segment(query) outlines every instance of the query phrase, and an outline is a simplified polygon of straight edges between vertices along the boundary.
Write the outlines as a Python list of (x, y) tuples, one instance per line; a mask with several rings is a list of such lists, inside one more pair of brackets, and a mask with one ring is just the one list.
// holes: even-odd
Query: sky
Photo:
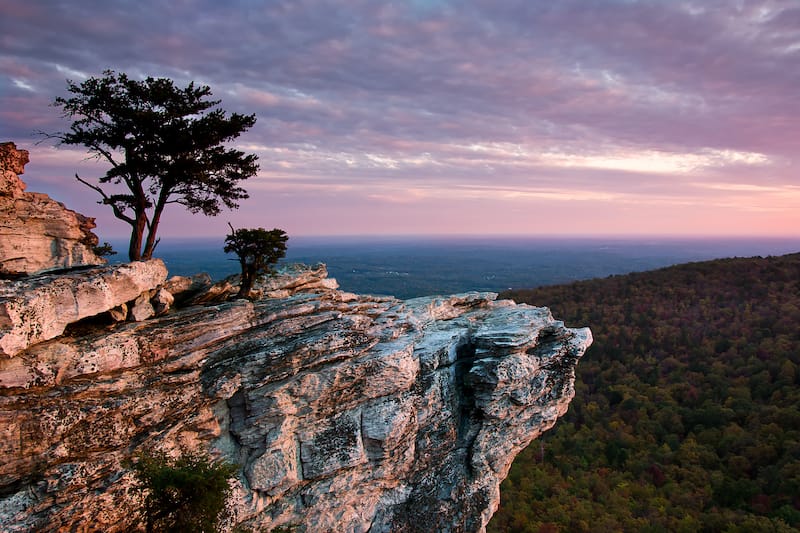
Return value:
[(192, 81), (208, 85), (226, 111), (256, 114), (258, 123), (233, 144), (260, 157), (260, 173), (242, 184), (251, 196), (237, 209), (212, 218), (189, 214), (176, 205), (165, 214), (160, 233), (169, 236), (225, 235), (228, 221), (237, 227), (280, 227), (290, 235), (567, 235), (800, 236), (800, 0), (412, 0), (400, 3), (369, 0), (310, 1), (200, 0), (3, 0), (0, 4), (0, 139), (32, 152), (24, 177), (30, 191), (43, 192), (96, 220), (101, 239), (125, 235), (129, 230), (74, 175), (93, 180), (108, 169), (77, 146), (58, 146), (37, 133), (66, 131), (70, 123), (52, 103), (57, 96), (67, 96), (67, 79), (79, 83), (110, 68), (134, 78), (169, 77), (182, 87)]

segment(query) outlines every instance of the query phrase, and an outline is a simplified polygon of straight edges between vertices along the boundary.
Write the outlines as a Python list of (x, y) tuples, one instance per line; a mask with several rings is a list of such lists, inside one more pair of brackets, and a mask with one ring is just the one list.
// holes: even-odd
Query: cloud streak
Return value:
[[(0, 12), (0, 136), (33, 150), (27, 178), (34, 190), (69, 192), (75, 170), (102, 173), (69, 150), (60, 158), (35, 145), (34, 130), (61, 131), (68, 125), (48, 103), (65, 92), (65, 77), (77, 81), (110, 68), (136, 76), (168, 76), (183, 84), (192, 80), (210, 85), (227, 110), (258, 114), (259, 122), (240, 144), (261, 156), (262, 172), (247, 185), (254, 197), (232, 216), (239, 225), (283, 225), (291, 233), (410, 233), (529, 232), (624, 233), (628, 232), (797, 234), (800, 201), (796, 193), (800, 130), (800, 11), (793, 0), (714, 0), (670, 2), (647, 0), (467, 2), (432, 0), (385, 4), (366, 0), (269, 2), (190, 0), (175, 2), (28, 2), (6, 0)], [(191, 224), (198, 231), (222, 234), (224, 223), (213, 220)], [(115, 227), (89, 200), (75, 205)], [(525, 210), (549, 214), (555, 218), (544, 225), (540, 217), (524, 218)], [(490, 225), (473, 220), (477, 215), (494, 220)]]

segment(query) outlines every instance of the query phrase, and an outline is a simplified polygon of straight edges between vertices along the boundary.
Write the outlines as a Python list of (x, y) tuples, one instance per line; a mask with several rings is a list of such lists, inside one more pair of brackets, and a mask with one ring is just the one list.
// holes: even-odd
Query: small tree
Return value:
[[(156, 236), (163, 210), (169, 204), (181, 204), (191, 212), (214, 216), (220, 212), (221, 204), (230, 209), (238, 207), (237, 200), (249, 197), (237, 183), (256, 174), (258, 170), (257, 156), (226, 148), (221, 144), (236, 138), (256, 123), (256, 116), (233, 113), (229, 117), (222, 109), (213, 109), (220, 101), (207, 99), (211, 94), (210, 87), (191, 84), (184, 88), (176, 87), (171, 79), (149, 77), (142, 81), (131, 80), (123, 73), (117, 74), (109, 70), (100, 78), (90, 78), (79, 85), (68, 80), (68, 91), (74, 95), (69, 98), (57, 97), (53, 105), (63, 108), (65, 117), (75, 118), (70, 131), (48, 135), (64, 144), (84, 145), (95, 158), (106, 160), (112, 168), (94, 184), (76, 175), (77, 180), (99, 193), (102, 203), (110, 206), (115, 216), (131, 226), (129, 260), (150, 259), (157, 244)], [(109, 185), (121, 185), (123, 189), (105, 191)]]
[(172, 460), (163, 453), (142, 454), (133, 469), (139, 484), (137, 488), (146, 493), (142, 510), (144, 515), (146, 532), (181, 532), (190, 531), (208, 533), (217, 531), (225, 508), (226, 501), (231, 492), (229, 480), (233, 477), (237, 467), (223, 460), (214, 460), (203, 454), (188, 453)]
[(117, 253), (113, 248), (111, 244), (105, 241), (102, 245), (97, 245), (93, 247), (93, 251), (96, 255), (101, 257), (106, 256), (116, 255)]
[(251, 229), (236, 229), (229, 223), (231, 233), (226, 236), (224, 249), (225, 253), (235, 252), (239, 259), (241, 270), (241, 279), (238, 297), (243, 298), (248, 298), (253, 285), (257, 277), (271, 271), (271, 267), (280, 259), (285, 256), (288, 237), (283, 230), (275, 229), (268, 231), (263, 228)]

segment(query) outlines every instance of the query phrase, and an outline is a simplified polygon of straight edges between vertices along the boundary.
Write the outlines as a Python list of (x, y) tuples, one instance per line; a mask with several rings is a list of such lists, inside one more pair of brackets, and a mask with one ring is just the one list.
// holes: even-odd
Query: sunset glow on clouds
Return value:
[(166, 214), (164, 235), (224, 234), (227, 219), (239, 226), (283, 227), (290, 234), (527, 234), (792, 235), (800, 234), (800, 8), (796, 0), (723, 0), (473, 1), (421, 0), (388, 4), (369, 0), (258, 2), (47, 1), (5, 0), (0, 7), (0, 141), (11, 140), (32, 153), (25, 177), (31, 191), (41, 191), (98, 220), (100, 237), (123, 234), (126, 230), (72, 176), (101, 175), (106, 169), (77, 149), (40, 144), (36, 131), (60, 131), (69, 125), (49, 103), (65, 93), (67, 77), (77, 82), (111, 68), (138, 77), (150, 75), (208, 84), (226, 110), (257, 114), (257, 125), (238, 140), (241, 149), (260, 155), (261, 172), (245, 184), (251, 196), (238, 211), (207, 219), (175, 211)]

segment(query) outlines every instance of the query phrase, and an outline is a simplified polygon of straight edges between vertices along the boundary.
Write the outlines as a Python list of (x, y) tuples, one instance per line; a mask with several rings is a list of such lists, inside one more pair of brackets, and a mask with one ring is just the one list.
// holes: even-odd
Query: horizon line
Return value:
[[(465, 233), (442, 234), (428, 233), (423, 234), (415, 233), (395, 233), (387, 234), (289, 234), (290, 239), (368, 240), (389, 240), (406, 239), (439, 240), (449, 239), (453, 240), (466, 239), (531, 239), (554, 240), (560, 239), (577, 240), (596, 240), (603, 239), (626, 240), (732, 240), (756, 239), (771, 240), (800, 240), (800, 235), (750, 234), (670, 234), (658, 233), (650, 234), (640, 233), (580, 234), (576, 233), (564, 234), (532, 234), (510, 233), (475, 234)], [(219, 239), (224, 239), (227, 234), (207, 234), (203, 235), (161, 235), (160, 238), (172, 241), (179, 241)], [(116, 235), (100, 238), (100, 241), (107, 240), (120, 241), (129, 239), (129, 235)]]

